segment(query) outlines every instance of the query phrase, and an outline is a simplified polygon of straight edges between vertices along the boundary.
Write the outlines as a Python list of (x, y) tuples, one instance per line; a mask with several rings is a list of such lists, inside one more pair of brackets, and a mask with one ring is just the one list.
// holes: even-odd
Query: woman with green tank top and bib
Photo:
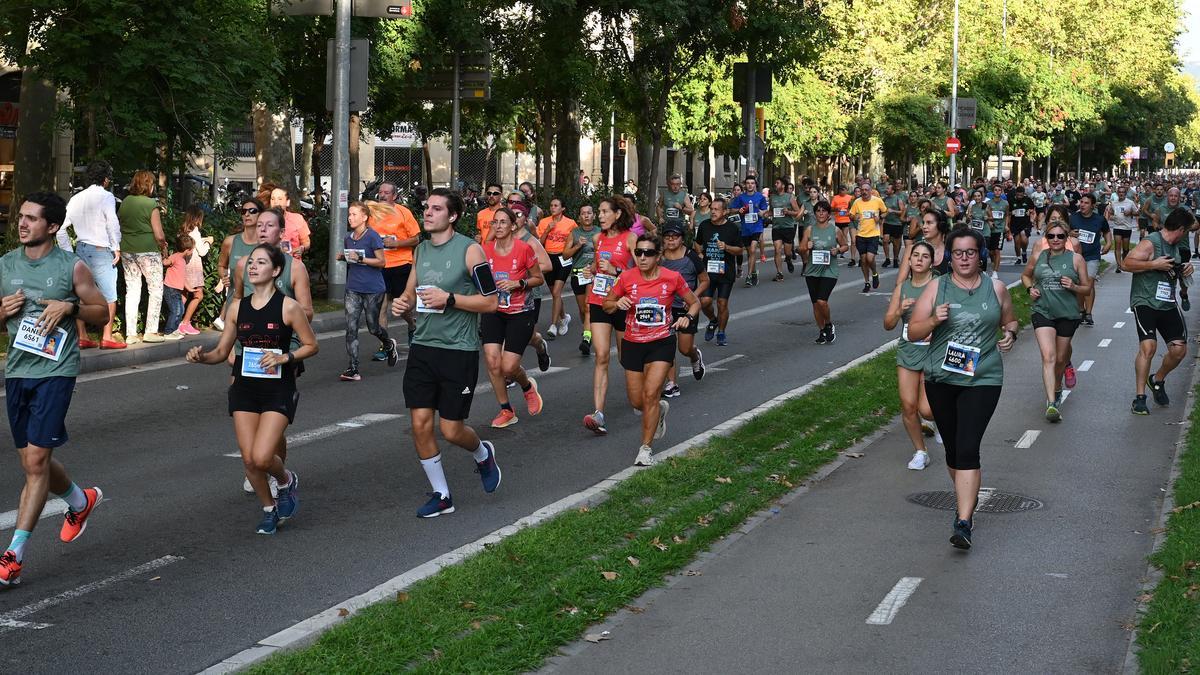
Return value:
[(937, 278), (926, 285), (914, 307), (908, 330), (910, 341), (930, 340), (929, 358), (925, 367), (926, 393), (944, 442), (948, 470), (957, 495), (957, 507), (950, 540), (955, 548), (969, 549), (972, 542), (973, 517), (981, 481), (980, 448), (983, 435), (999, 401), (1003, 379), (1001, 352), (1008, 352), (1016, 341), (1018, 326), (1007, 289), (1001, 281), (983, 277), (979, 258), (986, 252), (986, 241), (980, 233), (961, 227), (948, 235), (946, 245), (952, 260), (951, 274)]
[[(1042, 358), (1042, 376), (1046, 397), (1045, 418), (1052, 422), (1061, 421), (1062, 381), (1072, 353), (1072, 339), (1081, 321), (1077, 299), (1087, 294), (1092, 285), (1083, 258), (1067, 248), (1069, 230), (1063, 222), (1055, 221), (1046, 226), (1044, 238), (1048, 247), (1031, 258), (1022, 274), (1022, 281), (1033, 301), (1031, 320)], [(1069, 380), (1068, 385), (1074, 387), (1074, 382)]]
[(769, 198), (772, 234), (774, 245), (774, 260), (777, 272), (773, 280), (778, 283), (784, 280), (781, 262), (785, 262), (789, 273), (794, 273), (794, 265), (792, 256), (796, 233), (796, 218), (802, 217), (802, 211), (794, 194), (787, 191), (786, 181), (782, 178), (776, 178)]
[(911, 470), (923, 470), (930, 463), (924, 436), (933, 434), (935, 429), (924, 420), (932, 420), (933, 416), (924, 390), (923, 371), (929, 357), (929, 340), (916, 341), (909, 339), (908, 326), (914, 305), (926, 286), (935, 277), (932, 269), (933, 247), (926, 242), (917, 242), (909, 247), (908, 256), (910, 277), (903, 280), (894, 291), (883, 322), (885, 330), (893, 330), (899, 323), (902, 327), (897, 347), (897, 368), (898, 386), (904, 426), (914, 446), (914, 454), (907, 466)]
[(832, 344), (836, 337), (832, 322), (828, 300), (836, 284), (839, 274), (837, 264), (838, 256), (848, 250), (846, 229), (837, 227), (831, 219), (832, 207), (828, 202), (822, 201), (815, 204), (816, 223), (805, 230), (800, 246), (800, 253), (806, 258), (803, 270), (813, 308), (814, 318), (819, 330), (815, 344)]

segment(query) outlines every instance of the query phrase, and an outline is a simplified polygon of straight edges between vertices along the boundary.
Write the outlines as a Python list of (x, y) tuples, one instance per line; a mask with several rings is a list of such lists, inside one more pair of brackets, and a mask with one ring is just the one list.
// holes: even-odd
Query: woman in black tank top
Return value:
[[(259, 534), (274, 534), (277, 524), (293, 516), (298, 505), (298, 476), (284, 467), (285, 448), (284, 433), (294, 417), (298, 396), (295, 385), (296, 364), (318, 353), (317, 341), (303, 309), (296, 301), (277, 291), (274, 282), (285, 266), (285, 254), (276, 247), (264, 244), (253, 249), (247, 257), (246, 273), (253, 287), (252, 295), (232, 301), (223, 333), (216, 347), (206, 352), (199, 346), (191, 348), (186, 357), (189, 362), (215, 365), (227, 360), (236, 340), (244, 348), (234, 363), (234, 380), (229, 391), (229, 407), (247, 475), (262, 505), (261, 519), (256, 530)], [(278, 499), (272, 496), (268, 475), (278, 482)], [(292, 349), (293, 332), (299, 337), (300, 347)]]

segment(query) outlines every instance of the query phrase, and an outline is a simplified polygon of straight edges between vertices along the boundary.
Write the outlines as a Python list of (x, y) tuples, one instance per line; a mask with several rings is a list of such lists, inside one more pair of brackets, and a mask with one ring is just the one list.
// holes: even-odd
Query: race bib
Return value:
[(785, 217), (784, 214), (784, 207), (775, 207), (772, 211), (773, 218), (781, 218)]
[(641, 327), (652, 328), (661, 327), (666, 325), (666, 307), (659, 303), (657, 297), (650, 297), (646, 298), (640, 298), (637, 304), (634, 308), (636, 325)]
[[(498, 293), (498, 309), (507, 309), (511, 307), (511, 292), (500, 290)], [(505, 272), (495, 272), (494, 277), (496, 282), (506, 281), (510, 279), (509, 273)]]
[(951, 341), (948, 344), (941, 368), (949, 372), (974, 377), (980, 356), (980, 348)]
[(62, 354), (68, 337), (66, 331), (61, 328), (57, 328), (45, 334), (40, 333), (36, 327), (37, 317), (24, 317), (19, 324), (17, 333), (14, 339), (13, 348), (58, 362)]
[(269, 353), (276, 354), (283, 354), (281, 349), (270, 349), (246, 347), (242, 350), (242, 361), (241, 376), (262, 379), (282, 379), (282, 368), (278, 366), (262, 366), (261, 361), (264, 355)]
[(863, 211), (861, 215), (861, 219), (875, 219), (876, 215), (876, 211), (870, 210), (866, 210), (868, 211)]
[(1095, 233), (1091, 231), (1082, 229), (1077, 231), (1079, 241), (1084, 244), (1091, 244), (1095, 242)]
[(723, 275), (725, 272), (725, 261), (722, 259), (708, 259), (706, 263), (706, 271), (711, 274), (716, 274)]
[(1003, 219), (1005, 214), (1003, 210), (991, 210), (992, 220), (999, 220)]
[(561, 266), (565, 268), (570, 268), (573, 263), (573, 259), (569, 257), (559, 256), (559, 261)]
[(928, 346), (930, 343), (929, 339), (924, 340), (920, 341), (913, 341), (909, 340), (908, 333), (908, 323), (904, 323), (902, 329), (902, 337), (903, 341), (908, 342), (913, 345), (922, 346)]
[(671, 220), (677, 220), (681, 218), (681, 213), (679, 208), (675, 207), (669, 207), (665, 209), (665, 215), (666, 219)]
[(343, 255), (347, 263), (352, 263), (357, 264), (362, 262), (365, 257), (365, 249), (344, 249)]
[(610, 291), (615, 284), (616, 278), (610, 275), (599, 274), (594, 276), (594, 281), (593, 292), (598, 295), (607, 296)]
[(416, 298), (416, 311), (420, 313), (433, 313), (440, 314), (444, 313), (445, 308), (437, 309), (432, 308), (425, 304), (421, 297), (420, 292), (427, 289), (435, 288), (435, 286), (429, 285), (423, 285), (416, 288), (417, 293)]
[(811, 264), (816, 265), (829, 265), (831, 261), (831, 252), (827, 250), (813, 250), (811, 253)]
[(845, 209), (839, 209), (837, 213), (838, 217), (843, 217), (848, 215), (848, 211)]
[(1019, 218), (1026, 216), (1026, 209), (1021, 208), (1019, 209), (1015, 209), (1012, 211), (1012, 215)]
[(1172, 283), (1165, 281), (1158, 281), (1156, 287), (1155, 296), (1156, 300), (1172, 302), (1174, 301), (1174, 289)]
[(592, 279), (590, 276), (586, 276), (582, 273), (578, 273), (580, 274), (576, 274), (576, 279), (579, 286), (587, 285), (592, 283)]
[(743, 222), (749, 224), (758, 223), (759, 215), (756, 211), (752, 210), (743, 215)]
[(970, 222), (970, 227), (973, 229), (982, 231), (985, 224), (983, 220), (975, 219)]

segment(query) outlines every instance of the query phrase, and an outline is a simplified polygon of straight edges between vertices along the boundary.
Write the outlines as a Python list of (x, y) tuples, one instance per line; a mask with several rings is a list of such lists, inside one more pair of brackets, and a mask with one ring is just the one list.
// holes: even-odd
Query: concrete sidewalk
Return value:
[(744, 528), (675, 577), (587, 633), (611, 632), (607, 641), (572, 643), (546, 664), (545, 672), (582, 673), (649, 672), (1117, 672), (1123, 668), (1140, 587), (1182, 420), (1194, 361), (1192, 355), (1166, 384), (1174, 404), (1141, 418), (1130, 414), (1136, 334), (1127, 306), (1129, 275), (1103, 274), (1093, 328), (1081, 327), (1074, 340), (1074, 365), (1084, 369), (1063, 408), (1064, 422), (1052, 425), (1044, 420), (1039, 355), (1032, 331), (1026, 329), (1013, 352), (1005, 356), (1005, 384), (1001, 403), (990, 424), (983, 446), (983, 508), (1022, 509), (1011, 513), (977, 513), (974, 549), (962, 553), (948, 544), (953, 513), (913, 502), (952, 492), (940, 446), (930, 443), (932, 465), (922, 473), (904, 469), (913, 449), (898, 422), (859, 449), (865, 456), (850, 460)]

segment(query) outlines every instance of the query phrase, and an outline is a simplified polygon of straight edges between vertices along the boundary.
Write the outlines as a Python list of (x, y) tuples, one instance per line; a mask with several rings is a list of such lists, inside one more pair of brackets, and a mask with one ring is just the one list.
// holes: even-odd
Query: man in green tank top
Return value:
[[(1186, 244), (1187, 231), (1195, 224), (1195, 216), (1183, 209), (1177, 209), (1162, 222), (1162, 229), (1145, 236), (1124, 259), (1124, 268), (1133, 274), (1130, 290), (1130, 303), (1139, 340), (1139, 349), (1135, 360), (1136, 394), (1131, 407), (1132, 414), (1148, 415), (1145, 390), (1148, 385), (1157, 405), (1166, 406), (1170, 401), (1165, 389), (1165, 377), (1180, 364), (1187, 352), (1187, 336), (1186, 325), (1177, 303), (1177, 287), (1185, 288), (1193, 272), (1192, 265), (1184, 262), (1180, 251)], [(1150, 366), (1156, 351), (1158, 335), (1167, 343), (1167, 351), (1156, 373), (1150, 376)]]
[(497, 290), (482, 247), (470, 238), (455, 232), (454, 225), (464, 212), (464, 202), (459, 194), (441, 187), (430, 192), (423, 216), (424, 228), (431, 238), (420, 243), (414, 251), (414, 267), (403, 294), (393, 302), (392, 312), (399, 315), (414, 309), (416, 326), (403, 383), (404, 403), (410, 410), (412, 431), (417, 453), (432, 488), (431, 499), (417, 510), (418, 517), (430, 518), (454, 511), (434, 431), (435, 412), (441, 418), (439, 427), (446, 440), (472, 453), (486, 493), (492, 493), (502, 480), (492, 442), (481, 441), (474, 429), (465, 424), (477, 384), (480, 344), (479, 315), (496, 311), (498, 304)]
[(683, 189), (681, 174), (672, 174), (668, 180), (667, 190), (659, 194), (658, 204), (656, 206), (657, 221), (664, 224), (670, 222), (682, 224), (687, 232), (692, 226), (691, 221), (694, 210), (693, 202), (687, 191)]
[(86, 264), (74, 254), (57, 247), (54, 237), (66, 218), (66, 205), (62, 198), (47, 191), (27, 195), (19, 210), (18, 235), (21, 246), (0, 257), (0, 310), (9, 335), (8, 354), (5, 366), (5, 385), (10, 429), (26, 474), (12, 541), (0, 558), (0, 588), (19, 585), (25, 545), (39, 519), (51, 491), (68, 504), (60, 539), (68, 543), (80, 537), (91, 512), (104, 496), (99, 488), (80, 489), (71, 479), (63, 465), (51, 457), (54, 449), (68, 442), (65, 420), (80, 367), (76, 319), (96, 326), (108, 318), (107, 305)]
[(794, 273), (793, 253), (796, 240), (796, 218), (803, 216), (802, 209), (797, 200), (796, 195), (788, 190), (789, 183), (785, 178), (777, 177), (774, 182), (768, 198), (774, 247), (774, 260), (777, 272), (773, 280), (777, 282), (783, 281), (782, 267), (785, 263), (789, 273)]

